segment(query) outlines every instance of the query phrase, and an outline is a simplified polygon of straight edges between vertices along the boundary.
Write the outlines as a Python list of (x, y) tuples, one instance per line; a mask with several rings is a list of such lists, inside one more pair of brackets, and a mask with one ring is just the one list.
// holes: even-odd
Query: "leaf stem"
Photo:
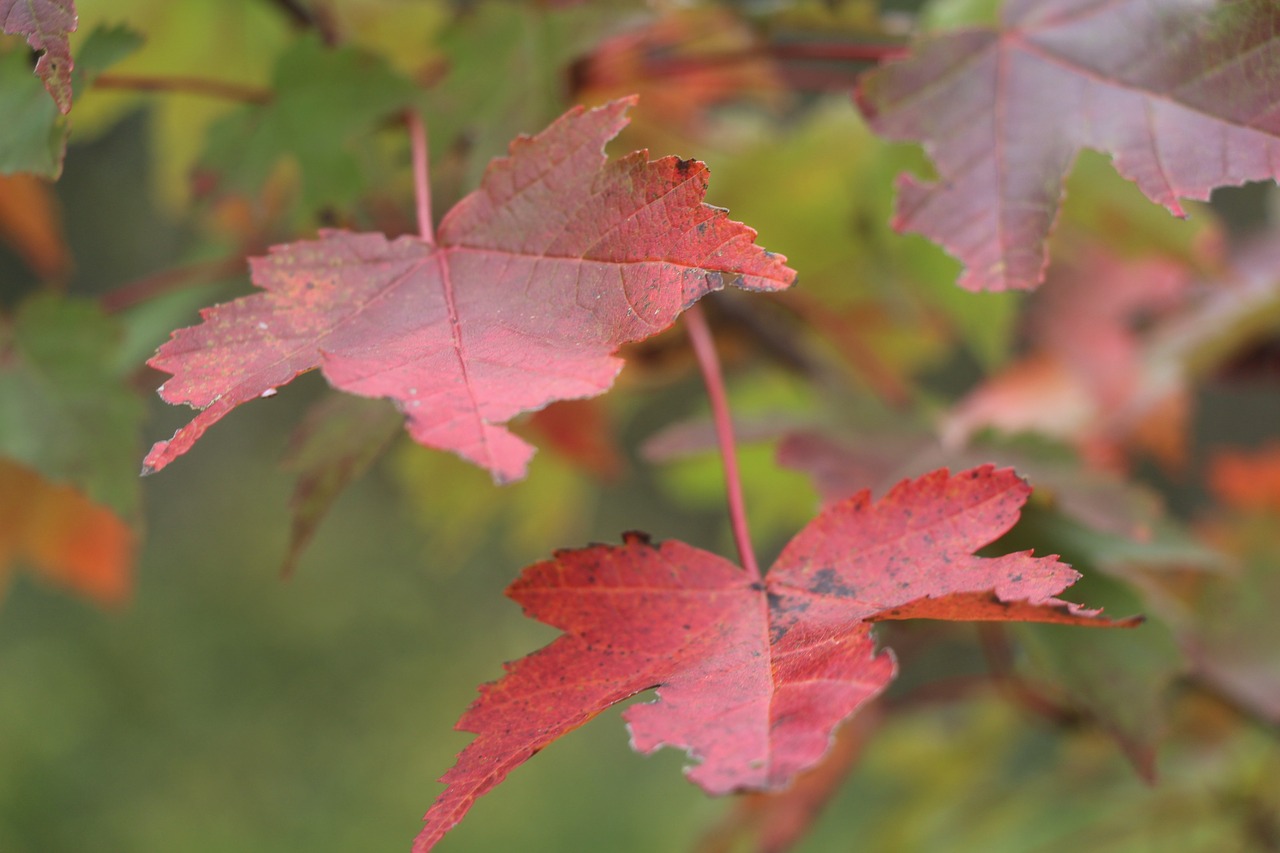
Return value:
[(730, 520), (742, 567), (758, 581), (762, 577), (750, 539), (730, 413), (721, 369), (712, 334), (700, 304), (695, 304), (685, 312), (685, 325), (701, 370), (710, 402), (723, 464)]
[(100, 74), (93, 82), (94, 88), (100, 88), (199, 95), (255, 104), (269, 103), (273, 97), (272, 91), (251, 86), (199, 77), (179, 76), (168, 77), (112, 74)]
[(409, 109), (406, 113), (406, 122), (408, 126), (411, 142), (417, 214), (420, 235), (423, 241), (430, 245), (435, 243), (432, 218), (428, 163), (428, 142), (424, 123), (417, 110)]
[(743, 49), (689, 57), (660, 57), (646, 60), (642, 73), (647, 78), (679, 77), (719, 67), (730, 67), (769, 59), (782, 65), (804, 61), (855, 64), (873, 64), (905, 56), (910, 50), (905, 43), (895, 40), (880, 42), (827, 42), (813, 41), (754, 45)]

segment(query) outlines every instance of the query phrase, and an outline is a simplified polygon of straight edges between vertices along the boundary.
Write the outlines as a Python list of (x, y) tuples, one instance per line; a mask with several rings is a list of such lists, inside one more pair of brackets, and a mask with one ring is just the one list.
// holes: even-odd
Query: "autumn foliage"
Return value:
[[(209, 500), (200, 457), (237, 472), (262, 436), (232, 444), (237, 423), (289, 414), (310, 398), (280, 462), (293, 483), (282, 574), (309, 578), (327, 524), (341, 525), (344, 493), (369, 473), (388, 489), (355, 493), (425, 517), (416, 546), (444, 585), (458, 566), (498, 573), (526, 617), (560, 632), (483, 685), (455, 727), (468, 735), (412, 847), (418, 853), (462, 843), (488, 795), (536, 754), (613, 707), (653, 690), (621, 712), (634, 751), (683, 750), (689, 779), (710, 795), (742, 795), (702, 844), (727, 851), (745, 834), (760, 851), (782, 851), (834, 832), (878, 849), (936, 849), (940, 839), (908, 836), (910, 792), (837, 828), (819, 822), (825, 803), (867, 780), (888, 790), (914, 759), (911, 735), (947, 715), (978, 758), (945, 773), (965, 793), (980, 773), (999, 765), (1036, 826), (1063, 796), (1123, 797), (1150, 820), (1190, 797), (1214, 818), (1201, 849), (1266, 849), (1280, 834), (1275, 728), (1280, 719), (1279, 462), (1272, 416), (1231, 413), (1239, 385), (1274, 396), (1280, 281), (1273, 181), (1280, 176), (1280, 7), (1269, 0), (921, 2), (905, 15), (869, 2), (742, 4), (391, 4), (336, 0), (157, 9), (145, 1), (0, 0), (0, 236), (15, 274), (0, 315), (0, 586), (15, 609), (47, 583), (120, 611), (162, 571), (184, 578), (143, 520), (160, 512), (216, 549), (239, 537), (216, 514), (184, 516), (185, 499)], [(143, 109), (154, 146), (135, 155), (161, 188), (152, 202), (187, 247), (106, 287), (82, 261), (74, 171), (133, 109)], [(459, 585), (445, 596), (461, 621), (432, 660), (491, 651), (489, 600), (469, 607)], [(946, 830), (956, 849), (1022, 849), (1030, 830), (990, 839), (984, 802)], [(1074, 815), (1038, 836), (1074, 850), (1106, 829)], [(197, 410), (168, 440), (171, 409), (142, 399), (156, 386), (162, 402)], [(596, 528), (631, 511), (667, 529)], [(267, 584), (274, 557), (254, 548), (254, 579)], [(341, 566), (375, 588), (385, 566)], [(17, 842), (52, 837), (15, 819)], [(136, 845), (128, 827), (105, 844)], [(980, 732), (1000, 719), (995, 748)]]

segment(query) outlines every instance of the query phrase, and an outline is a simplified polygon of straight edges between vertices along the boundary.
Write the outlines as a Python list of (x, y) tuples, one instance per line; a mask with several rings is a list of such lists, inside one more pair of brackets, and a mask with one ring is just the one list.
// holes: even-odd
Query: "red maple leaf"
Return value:
[(702, 201), (709, 177), (704, 163), (670, 157), (650, 162), (643, 150), (606, 164), (603, 146), (622, 129), (631, 97), (592, 110), (572, 109), (536, 137), (518, 137), (508, 157), (493, 161), (479, 186), (443, 218), (434, 245), (418, 237), (326, 231), (318, 241), (289, 244), (251, 261), (252, 278), (265, 291), (202, 311), (204, 324), (177, 331), (149, 363), (175, 375), (160, 388), (163, 399), (204, 410), (169, 441), (155, 444), (144, 463), (148, 471), (157, 470), (188, 450), (204, 431), (231, 410), (318, 366), (334, 387), (363, 396), (392, 398), (406, 415), (408, 432), (421, 444), (450, 450), (490, 470), (499, 482), (522, 477), (533, 449), (503, 426), (510, 418), (555, 400), (596, 396), (610, 387), (623, 362), (612, 354), (621, 344), (655, 335), (704, 294), (731, 285), (753, 290), (784, 289), (794, 278), (783, 257), (754, 246), (755, 232)]
[(550, 645), (511, 665), (501, 680), (487, 685), (456, 727), (478, 734), (441, 781), (448, 787), (428, 811), (414, 851), (427, 851), (461, 819), (474, 802), (540, 749), (620, 701), (656, 686), (658, 700), (625, 711), (634, 748), (647, 754), (664, 745), (686, 749), (698, 762), (687, 775), (710, 794), (779, 789), (826, 754), (837, 725), (891, 683), (896, 667), (892, 653), (877, 654), (869, 622), (900, 619), (1013, 620), (1088, 625), (1120, 625), (1053, 597), (1080, 576), (1056, 558), (1020, 553), (989, 559), (971, 555), (1012, 527), (1031, 489), (1011, 471), (984, 466), (952, 476), (945, 469), (900, 484), (874, 505), (865, 491), (824, 511), (790, 542), (762, 583), (721, 557), (672, 540), (655, 546), (640, 534), (629, 534), (623, 545), (567, 550), (526, 569), (507, 591), (531, 616), (566, 632)]
[(0, 28), (7, 34), (25, 36), (31, 48), (42, 52), (35, 69), (63, 115), (70, 111), (72, 100), (71, 72), (74, 66), (70, 50), (68, 34), (77, 28), (78, 19), (72, 0), (0, 0)]
[(1243, 0), (1231, 3), (1165, 3), (1148, 0), (1008, 0), (999, 28), (962, 30), (925, 39), (910, 59), (890, 63), (862, 79), (855, 98), (874, 129), (892, 139), (922, 141), (933, 158), (941, 180), (928, 184), (904, 175), (894, 227), (918, 232), (943, 245), (967, 266), (959, 284), (974, 290), (1028, 289), (1040, 283), (1046, 264), (1045, 241), (1055, 222), (1065, 176), (1083, 146), (1113, 155), (1115, 168), (1175, 215), (1184, 215), (1178, 198), (1206, 199), (1213, 188), (1278, 177), (1280, 168), (1280, 87), (1273, 82), (1280, 67), (1280, 6), (1270, 0)]

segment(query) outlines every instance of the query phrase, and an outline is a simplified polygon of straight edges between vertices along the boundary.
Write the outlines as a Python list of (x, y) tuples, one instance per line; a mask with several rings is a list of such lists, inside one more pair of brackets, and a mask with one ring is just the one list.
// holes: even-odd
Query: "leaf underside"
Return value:
[(894, 226), (936, 240), (966, 265), (958, 283), (972, 290), (1031, 289), (1042, 280), (1046, 264), (1046, 240), (1058, 215), (1064, 179), (1082, 147), (1111, 154), (1115, 168), (1175, 215), (1184, 215), (1179, 198), (1206, 200), (1213, 188), (1280, 177), (1280, 6), (1269, 0), (1209, 3), (1198, 0), (1008, 0), (998, 28), (961, 30), (925, 39), (909, 57), (862, 77), (855, 98), (874, 129), (891, 139), (922, 142), (933, 159), (940, 179), (934, 184), (903, 175)]

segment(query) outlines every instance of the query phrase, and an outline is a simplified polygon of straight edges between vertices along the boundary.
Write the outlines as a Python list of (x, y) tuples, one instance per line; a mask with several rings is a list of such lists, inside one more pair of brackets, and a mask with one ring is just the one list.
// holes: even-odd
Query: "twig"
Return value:
[(732, 426), (723, 377), (712, 334), (700, 304), (696, 304), (685, 312), (685, 328), (689, 335), (706, 386), (723, 463), (729, 513), (735, 540), (744, 569), (757, 580), (762, 580), (762, 575), (755, 557), (749, 534)]
[(908, 45), (900, 43), (846, 43), (793, 42), (782, 44), (766, 44), (733, 51), (726, 51), (691, 57), (646, 57), (644, 68), (646, 78), (678, 77), (712, 68), (733, 66), (763, 60), (772, 60), (779, 63), (802, 61), (856, 64), (873, 64), (905, 56), (909, 51)]
[(274, 95), (268, 90), (241, 84), (188, 76), (167, 76), (163, 77), (113, 74), (102, 74), (95, 79), (93, 86), (100, 88), (198, 95), (255, 104), (269, 103)]
[(110, 314), (118, 312), (166, 293), (227, 276), (244, 273), (244, 259), (238, 255), (217, 260), (200, 262), (164, 270), (120, 286), (103, 295), (100, 299), (100, 305), (103, 311)]

